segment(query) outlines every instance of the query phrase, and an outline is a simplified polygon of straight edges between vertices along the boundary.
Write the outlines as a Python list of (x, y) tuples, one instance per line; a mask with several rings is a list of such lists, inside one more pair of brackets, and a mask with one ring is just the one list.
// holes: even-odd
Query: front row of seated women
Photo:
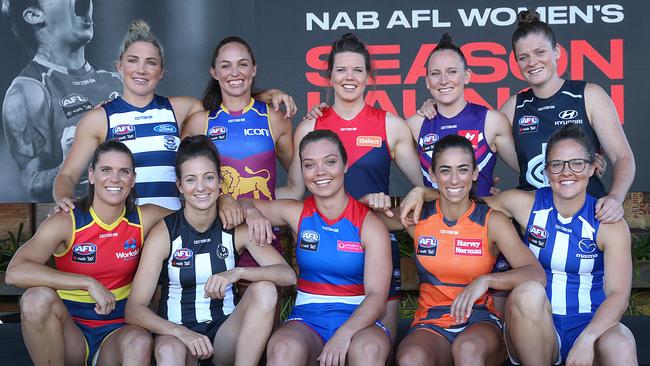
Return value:
[[(185, 200), (184, 208), (174, 213), (156, 206), (134, 206), (135, 171), (132, 154), (121, 142), (109, 141), (98, 146), (89, 168), (89, 197), (69, 213), (60, 213), (49, 217), (11, 260), (5, 281), (28, 289), (21, 300), (21, 324), (26, 345), (35, 364), (149, 365), (152, 351), (158, 365), (188, 365), (209, 357), (214, 364), (257, 365), (265, 351), (268, 365), (384, 365), (392, 350), (390, 332), (379, 320), (383, 315), (391, 276), (390, 253), (387, 231), (404, 225), (412, 237), (420, 279), (418, 307), (411, 329), (395, 352), (398, 365), (502, 364), (507, 354), (512, 362), (530, 365), (636, 364), (635, 342), (631, 332), (619, 322), (629, 299), (631, 274), (630, 237), (625, 221), (601, 225), (595, 218), (595, 199), (586, 193), (587, 182), (593, 171), (594, 148), (572, 124), (559, 131), (548, 143), (546, 171), (551, 186), (531, 193), (513, 190), (482, 200), (472, 196), (472, 185), (478, 174), (471, 142), (453, 134), (435, 144), (430, 175), (440, 190), (414, 189), (405, 200), (397, 221), (397, 212), (374, 213), (344, 192), (347, 155), (337, 135), (320, 129), (307, 134), (298, 147), (303, 179), (312, 196), (302, 202), (291, 200), (240, 200), (249, 228), (244, 225), (225, 231), (218, 216), (220, 158), (212, 142), (205, 136), (188, 137), (180, 144), (176, 165), (177, 185)], [(266, 245), (267, 225), (288, 225), (297, 236), (296, 257), (299, 271), (296, 301), (288, 320), (272, 333), (277, 295), (275, 287), (296, 284), (296, 274), (275, 249)], [(496, 312), (489, 290), (512, 290), (504, 315)], [(236, 256), (246, 248), (261, 266), (256, 268), (235, 268)], [(514, 269), (500, 273), (491, 273), (496, 257), (502, 252)], [(253, 282), (240, 300), (232, 287), (239, 279)], [(148, 307), (158, 283), (162, 288), (157, 314)], [(525, 231), (523, 246), (508, 216), (513, 218)], [(57, 269), (45, 265), (52, 254)]]

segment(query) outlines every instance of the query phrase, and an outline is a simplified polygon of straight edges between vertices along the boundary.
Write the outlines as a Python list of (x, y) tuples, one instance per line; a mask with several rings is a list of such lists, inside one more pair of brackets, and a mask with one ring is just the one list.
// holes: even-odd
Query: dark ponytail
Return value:
[(512, 48), (515, 52), (515, 43), (530, 34), (542, 34), (551, 44), (552, 48), (557, 47), (557, 38), (552, 28), (546, 23), (540, 20), (539, 14), (534, 10), (525, 10), (518, 13), (517, 20), (518, 18), (518, 25), (512, 36)]
[(462, 51), (459, 47), (452, 43), (451, 37), (448, 33), (444, 33), (436, 46), (431, 52), (428, 57), (424, 68), (428, 67), (428, 62), (429, 64), (430, 59), (434, 53), (443, 51), (448, 50), (456, 53), (462, 61), (463, 67), (466, 71), (467, 67), (467, 60)]

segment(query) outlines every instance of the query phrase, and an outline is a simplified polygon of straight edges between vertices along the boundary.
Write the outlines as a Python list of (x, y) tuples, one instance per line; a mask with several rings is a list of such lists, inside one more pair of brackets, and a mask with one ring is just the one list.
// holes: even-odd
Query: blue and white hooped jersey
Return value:
[(120, 97), (102, 106), (107, 114), (108, 126), (106, 140), (117, 140), (123, 142), (131, 151), (135, 158), (136, 172), (136, 189), (139, 205), (150, 203), (173, 210), (180, 209), (179, 193), (175, 184), (176, 178), (174, 167), (176, 158), (176, 152), (180, 143), (179, 128), (171, 104), (167, 98), (155, 95), (152, 101), (146, 106), (141, 108), (133, 106)]
[(605, 299), (604, 286), (604, 252), (598, 248), (596, 241), (600, 223), (595, 217), (595, 206), (597, 199), (588, 194), (582, 208), (572, 217), (563, 218), (554, 207), (551, 188), (539, 188), (535, 193), (535, 199), (527, 227), (524, 239), (545, 270), (547, 279), (546, 290), (554, 315), (572, 315), (580, 313), (594, 313)]
[(365, 251), (361, 243), (361, 227), (369, 209), (351, 197), (346, 208), (338, 218), (330, 220), (323, 216), (318, 212), (314, 198), (310, 196), (305, 200), (299, 224), (296, 254), (299, 269), (298, 288), (298, 293), (295, 306), (318, 303), (339, 303), (353, 305), (359, 305), (365, 297), (364, 284), (363, 280), (364, 274)]

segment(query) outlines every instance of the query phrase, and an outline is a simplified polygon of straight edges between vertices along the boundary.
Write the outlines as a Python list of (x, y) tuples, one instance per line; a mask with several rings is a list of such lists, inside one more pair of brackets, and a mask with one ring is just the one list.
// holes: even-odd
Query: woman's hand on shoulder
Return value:
[(365, 195), (359, 199), (361, 203), (376, 211), (382, 212), (389, 217), (393, 217), (393, 213), (391, 210), (391, 197), (382, 192), (378, 192), (376, 193), (370, 193)]
[(596, 212), (596, 218), (602, 223), (608, 224), (618, 222), (624, 218), (624, 210), (623, 205), (614, 198), (609, 195), (599, 198), (595, 206)]
[(433, 119), (437, 114), (437, 108), (435, 100), (436, 99), (430, 98), (423, 102), (423, 103), (421, 107), (416, 111), (417, 115), (424, 117), (428, 119)]
[(327, 103), (323, 102), (319, 103), (321, 104), (315, 106), (309, 111), (307, 113), (303, 118), (303, 120), (311, 119), (315, 120), (322, 116), (323, 115), (322, 111), (330, 107)]

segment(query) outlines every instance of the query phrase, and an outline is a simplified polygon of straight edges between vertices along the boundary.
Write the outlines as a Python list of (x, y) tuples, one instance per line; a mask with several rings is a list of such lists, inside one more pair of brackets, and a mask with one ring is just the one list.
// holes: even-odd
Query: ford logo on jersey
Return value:
[(213, 126), (208, 132), (208, 136), (213, 140), (225, 140), (227, 136), (227, 128), (223, 126)]
[(528, 243), (532, 245), (536, 246), (540, 248), (544, 248), (546, 244), (548, 236), (548, 232), (543, 228), (539, 226), (533, 225), (528, 228)]
[(133, 125), (127, 124), (123, 124), (113, 127), (112, 130), (113, 134), (119, 136), (126, 135), (135, 131), (135, 127)]
[(89, 243), (85, 243), (81, 244), (78, 244), (73, 247), (73, 252), (80, 255), (88, 255), (96, 253), (97, 248), (95, 244)]
[(175, 133), (177, 132), (177, 128), (174, 126), (170, 124), (165, 124), (161, 125), (158, 125), (153, 128), (154, 131), (160, 133)]
[(423, 144), (426, 145), (431, 145), (435, 143), (439, 140), (439, 136), (437, 134), (433, 133), (429, 134), (427, 134), (423, 139)]

